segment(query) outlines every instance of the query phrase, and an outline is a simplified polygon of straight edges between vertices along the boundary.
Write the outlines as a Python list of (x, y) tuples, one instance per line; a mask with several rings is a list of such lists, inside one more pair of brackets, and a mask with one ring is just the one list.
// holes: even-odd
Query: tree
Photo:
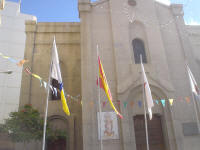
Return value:
[[(43, 125), (44, 121), (39, 112), (30, 105), (25, 105), (22, 110), (21, 110), (17, 112), (11, 112), (8, 119), (5, 120), (5, 123), (0, 125), (0, 133), (3, 133), (8, 135), (13, 142), (20, 142), (27, 143), (31, 141), (38, 141), (42, 139), (43, 135)], [(58, 139), (59, 138), (65, 138), (67, 135), (66, 131), (55, 129), (50, 128), (49, 124), (47, 122), (47, 128), (46, 133), (47, 139), (54, 140)]]

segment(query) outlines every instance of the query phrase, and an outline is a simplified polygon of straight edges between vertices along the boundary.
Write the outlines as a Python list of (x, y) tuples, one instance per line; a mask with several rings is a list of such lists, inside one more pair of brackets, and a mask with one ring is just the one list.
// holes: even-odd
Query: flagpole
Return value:
[(22, 2), (21, 1), (23, 0), (19, 0), (19, 9), (21, 13), (21, 4)]
[(102, 136), (101, 121), (102, 123), (102, 112), (101, 108), (100, 95), (100, 87), (99, 72), (99, 65), (98, 61), (99, 53), (99, 48), (97, 43), (97, 68), (98, 72), (97, 70), (97, 75), (98, 79), (97, 77), (98, 83), (98, 99), (99, 113), (99, 122), (100, 126), (99, 124), (100, 129), (99, 127), (100, 131), (99, 129), (100, 135), (100, 150), (102, 150), (103, 149)]
[[(48, 104), (50, 89), (51, 78), (52, 64), (52, 57), (53, 47), (51, 53), (51, 58), (49, 72), (49, 77), (47, 87), (48, 87), (47, 92), (46, 104), (45, 115), (44, 121), (43, 134), (43, 141), (42, 150), (45, 150), (45, 146), (46, 134), (47, 118), (48, 112)], [(55, 37), (54, 35), (54, 39), (55, 41)]]
[[(146, 105), (144, 93), (144, 86), (143, 81), (142, 79), (142, 83), (143, 95), (143, 100), (144, 106), (143, 104), (144, 109), (144, 113), (145, 123), (145, 128), (146, 138), (147, 150), (149, 150), (149, 145), (148, 132), (148, 127), (146, 113)], [(142, 55), (140, 55), (140, 60), (142, 65)]]
[[(197, 124), (198, 129), (198, 133), (200, 133), (200, 121), (199, 121), (197, 109), (195, 101), (194, 94), (192, 91), (192, 87), (191, 83), (190, 82), (190, 89), (191, 91), (193, 104), (194, 106), (195, 113)], [(190, 77), (191, 79), (191, 75), (189, 75), (189, 72), (187, 64), (185, 64), (187, 72), (188, 72), (187, 75), (188, 73), (189, 83), (190, 81), (191, 82), (190, 79), (191, 81)]]

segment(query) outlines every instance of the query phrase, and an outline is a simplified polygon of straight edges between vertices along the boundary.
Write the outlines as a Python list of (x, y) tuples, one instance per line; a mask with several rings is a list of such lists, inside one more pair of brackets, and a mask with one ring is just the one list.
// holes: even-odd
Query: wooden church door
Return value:
[(47, 150), (66, 150), (66, 139), (64, 138), (60, 138), (62, 139), (58, 139), (54, 141), (48, 141), (47, 144)]
[[(163, 132), (162, 131), (161, 117), (157, 115), (154, 115), (152, 119), (153, 120), (150, 120), (148, 119), (148, 128), (149, 146), (150, 150), (166, 150), (164, 144)], [(144, 115), (138, 115), (134, 117), (133, 116), (134, 122), (135, 135), (136, 141), (136, 146), (137, 150), (146, 150), (146, 141), (145, 126)], [(148, 116), (146, 117), (148, 118)]]

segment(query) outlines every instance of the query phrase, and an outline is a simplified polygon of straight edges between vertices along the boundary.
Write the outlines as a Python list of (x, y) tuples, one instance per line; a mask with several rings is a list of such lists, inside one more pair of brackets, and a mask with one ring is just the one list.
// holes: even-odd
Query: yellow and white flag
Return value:
[(144, 84), (143, 82), (145, 94), (146, 98), (147, 106), (149, 114), (150, 121), (152, 118), (152, 108), (154, 105), (151, 93), (151, 90), (146, 76), (144, 68), (142, 61), (141, 62), (141, 66), (142, 70), (143, 80)]
[(59, 63), (58, 53), (57, 50), (55, 38), (54, 39), (53, 43), (52, 56), (52, 66), (51, 77), (56, 80), (58, 81), (60, 88), (61, 96), (61, 100), (64, 112), (65, 112), (69, 117), (70, 113), (67, 103), (64, 92), (63, 84), (61, 74)]

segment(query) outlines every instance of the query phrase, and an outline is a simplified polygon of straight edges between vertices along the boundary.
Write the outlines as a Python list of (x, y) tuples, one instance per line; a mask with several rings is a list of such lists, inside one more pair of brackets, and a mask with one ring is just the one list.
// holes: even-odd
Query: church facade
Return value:
[[(98, 106), (91, 109), (89, 104), (92, 99), (95, 104), (98, 99), (98, 91), (95, 83), (98, 71), (97, 64), (97, 44), (99, 47), (99, 53), (114, 100), (117, 101), (116, 105), (123, 115), (124, 119), (118, 119), (118, 127), (119, 139), (103, 140), (103, 150), (142, 150), (146, 149), (145, 131), (144, 126), (143, 109), (139, 107), (138, 100), (142, 100), (142, 84), (141, 69), (138, 52), (143, 55), (143, 59), (144, 65), (151, 89), (154, 100), (170, 99), (174, 98), (174, 105), (172, 106), (167, 102), (164, 108), (162, 104), (153, 106), (153, 120), (148, 122), (150, 149), (175, 150), (195, 150), (199, 149), (199, 135), (195, 130), (196, 122), (195, 111), (193, 103), (183, 103), (178, 100), (187, 96), (192, 98), (189, 81), (185, 64), (188, 63), (197, 81), (199, 82), (199, 56), (200, 27), (186, 26), (183, 19), (183, 6), (178, 4), (174, 4), (167, 6), (152, 0), (147, 1), (141, 0), (100, 0), (91, 4), (89, 0), (79, 0), (79, 11), (81, 22), (81, 65), (82, 97), (83, 105), (82, 109), (83, 127), (83, 150), (89, 150), (100, 149), (100, 144), (98, 138), (98, 133), (97, 118)], [(113, 111), (108, 104), (102, 108), (104, 112)], [(103, 90), (101, 92), (101, 100), (107, 100)], [(128, 102), (128, 106), (124, 108), (124, 102)], [(134, 107), (129, 107), (132, 101)], [(198, 117), (200, 116), (198, 108)]]
[[(28, 64), (33, 72), (40, 75), (47, 80), (50, 60), (50, 52), (54, 35), (55, 35), (61, 64), (61, 70), (63, 77), (64, 87), (67, 93), (78, 99), (68, 98), (69, 105), (72, 115), (68, 117), (62, 111), (61, 102), (55, 100), (49, 101), (49, 110), (48, 117), (54, 127), (68, 130), (69, 138), (65, 139), (66, 145), (64, 149), (71, 150), (146, 150), (146, 144), (144, 122), (143, 98), (141, 68), (139, 56), (142, 54), (143, 62), (154, 100), (159, 100), (159, 104), (154, 103), (153, 112), (153, 119), (148, 122), (148, 129), (150, 150), (158, 149), (163, 150), (198, 150), (200, 146), (197, 120), (195, 112), (200, 120), (200, 112), (199, 101), (193, 102), (186, 66), (187, 62), (196, 79), (200, 85), (200, 73), (199, 69), (200, 61), (199, 45), (200, 39), (200, 26), (186, 26), (183, 19), (183, 6), (179, 4), (172, 4), (168, 6), (151, 0), (146, 1), (142, 0), (100, 0), (92, 3), (90, 0), (79, 0), (78, 6), (79, 10), (80, 23), (37, 23), (33, 21), (26, 22), (26, 32), (27, 36), (26, 43), (25, 58), (29, 60)], [(30, 103), (38, 109), (43, 116), (44, 111), (46, 92), (39, 87), (39, 82), (27, 75), (23, 75), (21, 89), (21, 107), (25, 104)], [(123, 116), (123, 119), (117, 118), (113, 114), (104, 91), (100, 89), (100, 99), (102, 103), (107, 102), (100, 106), (105, 114), (103, 122), (106, 122), (100, 127), (98, 121), (99, 104), (98, 103), (98, 88), (96, 83), (98, 74), (97, 49), (97, 44), (99, 48), (99, 53), (113, 98), (114, 104)], [(41, 143), (32, 143), (30, 148), (35, 149), (40, 149)], [(102, 144), (100, 141), (100, 133), (103, 129), (107, 137), (103, 137)], [(174, 103), (170, 106), (169, 99), (173, 99)], [(161, 104), (160, 100), (165, 100), (165, 106)], [(15, 147), (20, 150), (20, 143)], [(189, 100), (185, 101), (186, 96)], [(75, 97), (80, 94), (80, 97)]]

